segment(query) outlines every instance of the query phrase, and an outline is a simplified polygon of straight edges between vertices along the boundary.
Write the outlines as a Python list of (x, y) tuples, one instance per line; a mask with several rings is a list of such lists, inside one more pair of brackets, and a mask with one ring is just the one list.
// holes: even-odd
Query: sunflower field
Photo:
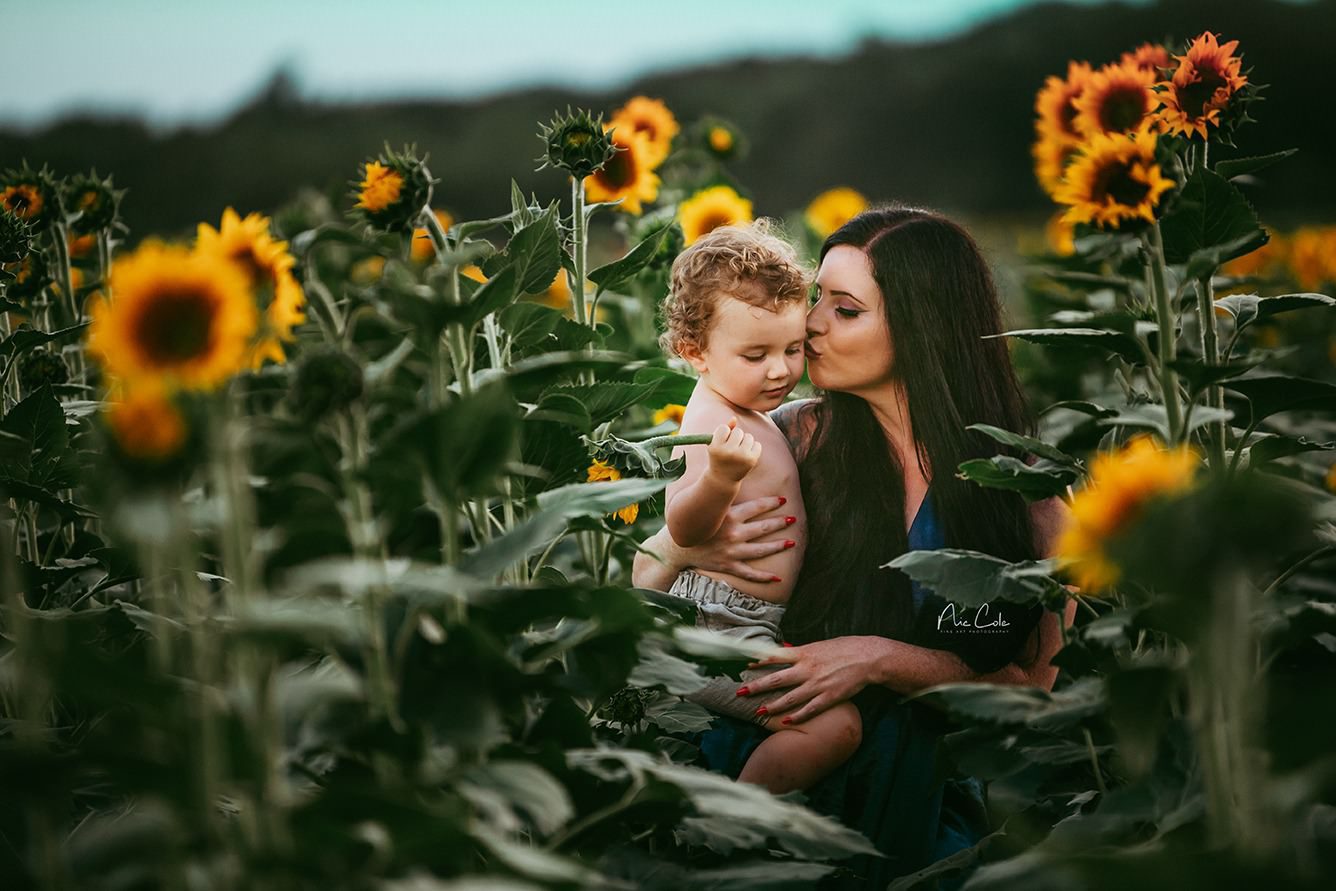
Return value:
[[(675, 254), (714, 227), (752, 219), (758, 203), (728, 169), (749, 145), (723, 118), (681, 123), (661, 101), (639, 95), (604, 117), (570, 109), (541, 126), (533, 150), (571, 197), (545, 205), (513, 186), (505, 214), (456, 221), (427, 163), (411, 146), (351, 162), (343, 206), (312, 192), (269, 215), (226, 208), (181, 242), (129, 237), (113, 179), (16, 165), (0, 180), (0, 719), (0, 887), (102, 889), (183, 888), (497, 889), (858, 887), (859, 864), (876, 849), (833, 817), (699, 768), (690, 738), (712, 715), (684, 699), (711, 674), (741, 670), (753, 654), (693, 626), (674, 598), (631, 585), (631, 559), (662, 522), (662, 492), (681, 467), (666, 459), (694, 381), (658, 351), (656, 310)], [(1075, 61), (1036, 95), (1035, 177), (1057, 206), (1045, 249), (1025, 258), (1015, 301), (1035, 325), (1005, 332), (1041, 420), (1040, 438), (984, 427), (1000, 454), (954, 470), (978, 484), (1072, 503), (1056, 558), (1015, 565), (963, 550), (912, 551), (891, 564), (961, 605), (1003, 598), (1077, 610), (1053, 692), (983, 684), (942, 685), (912, 698), (948, 723), (940, 758), (988, 782), (992, 835), (890, 887), (1046, 888), (1327, 887), (1336, 869), (1336, 321), (1336, 227), (1268, 230), (1247, 197), (1290, 152), (1250, 157), (1240, 145), (1265, 103), (1235, 41), (1207, 32), (1176, 47), (1148, 43), (1099, 68)], [(786, 219), (806, 255), (869, 201), (839, 186)]]

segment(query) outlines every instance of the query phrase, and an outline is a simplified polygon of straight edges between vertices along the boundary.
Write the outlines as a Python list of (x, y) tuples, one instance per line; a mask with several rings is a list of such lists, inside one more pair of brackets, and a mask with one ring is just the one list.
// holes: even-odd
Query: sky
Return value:
[[(840, 56), (868, 37), (913, 41), (944, 38), (1036, 0), (672, 0), (668, 4), (562, 2), (558, 0), (359, 0), (213, 0), (0, 0), (0, 33), (7, 35), (0, 63), (0, 125), (40, 126), (75, 111), (140, 115), (160, 126), (214, 121), (250, 99), (281, 65), (295, 74), (301, 96), (331, 101), (413, 97), (472, 98), (535, 85), (614, 89), (645, 73), (757, 55)], [(1110, 0), (1063, 0), (1086, 5)]]

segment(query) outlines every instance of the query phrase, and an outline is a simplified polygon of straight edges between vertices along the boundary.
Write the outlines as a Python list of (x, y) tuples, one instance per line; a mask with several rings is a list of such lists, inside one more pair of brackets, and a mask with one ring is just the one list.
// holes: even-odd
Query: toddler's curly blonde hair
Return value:
[(749, 224), (718, 227), (700, 238), (678, 256), (672, 265), (669, 295), (661, 302), (665, 329), (658, 342), (665, 351), (680, 355), (685, 345), (704, 350), (719, 297), (727, 296), (777, 312), (786, 304), (807, 301), (811, 276), (800, 262), (792, 245), (774, 233), (770, 220), (761, 219)]

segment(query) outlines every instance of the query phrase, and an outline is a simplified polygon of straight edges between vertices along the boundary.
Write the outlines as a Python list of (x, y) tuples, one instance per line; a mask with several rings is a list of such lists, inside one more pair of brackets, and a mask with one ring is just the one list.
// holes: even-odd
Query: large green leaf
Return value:
[(1217, 174), (1227, 179), (1247, 174), (1254, 173), (1296, 154), (1299, 150), (1291, 148), (1265, 155), (1223, 160), (1216, 163), (1214, 169)]
[(1057, 463), (1076, 467), (1080, 466), (1080, 461), (1057, 448), (1036, 438), (1022, 435), (986, 424), (971, 424), (966, 429), (979, 431), (1000, 443)]
[(48, 386), (44, 386), (13, 406), (0, 422), (0, 432), (23, 441), (22, 448), (13, 445), (13, 440), (7, 440), (6, 454), (11, 456), (4, 469), (4, 475), (37, 488), (58, 489), (74, 485), (74, 469), (68, 454), (69, 439), (64, 412)]
[(956, 719), (970, 723), (1021, 726), (1047, 731), (1056, 731), (1079, 723), (1085, 719), (1100, 714), (1105, 708), (1104, 684), (1100, 678), (1083, 678), (1054, 694), (1033, 686), (980, 683), (965, 683), (941, 685), (924, 690), (910, 697), (943, 709)]
[(1260, 225), (1253, 209), (1242, 193), (1219, 174), (1204, 167), (1196, 170), (1184, 185), (1172, 209), (1160, 222), (1161, 231), (1166, 261), (1175, 264), (1188, 263), (1194, 254), (1205, 249), (1230, 246), (1216, 258), (1220, 263), (1245, 254), (1265, 243), (1269, 237)]
[(21, 325), (7, 338), (0, 342), (0, 358), (12, 361), (25, 352), (46, 344), (63, 340), (87, 328), (91, 322), (84, 322), (49, 333), (36, 330), (26, 325)]
[(523, 399), (543, 391), (550, 387), (554, 379), (588, 370), (607, 370), (620, 369), (631, 359), (626, 354), (600, 351), (596, 352), (549, 352), (522, 359), (503, 369), (485, 369), (475, 375), (475, 380), (480, 387), (502, 379), (506, 380), (516, 395)]
[(636, 383), (648, 383), (657, 382), (659, 386), (657, 395), (663, 404), (677, 404), (684, 405), (689, 401), (697, 383), (696, 379), (672, 369), (656, 367), (647, 367), (637, 370), (634, 379)]
[(1126, 333), (1111, 329), (1074, 327), (1050, 329), (1022, 329), (1005, 332), (991, 337), (1016, 337), (1025, 341), (1042, 345), (1066, 347), (1092, 347), (1116, 354), (1134, 364), (1145, 363), (1145, 354), (1135, 338)]
[(1062, 494), (1081, 476), (1081, 471), (1076, 466), (1057, 463), (1046, 458), (1042, 458), (1031, 464), (1010, 456), (995, 456), (988, 459), (974, 459), (961, 463), (958, 468), (961, 475), (981, 486), (1018, 492), (1028, 501), (1038, 501)]
[(582, 517), (598, 517), (612, 513), (629, 504), (646, 500), (666, 488), (671, 481), (667, 479), (632, 478), (613, 481), (574, 484), (545, 492), (538, 496), (539, 510), (556, 513), (567, 519)]
[(1325, 382), (1281, 375), (1269, 375), (1224, 381), (1223, 387), (1245, 398), (1250, 406), (1250, 424), (1254, 425), (1274, 414), (1294, 410), (1336, 412), (1336, 386)]
[(523, 293), (541, 293), (548, 289), (561, 266), (562, 247), (556, 220), (556, 208), (554, 204), (534, 220), (516, 231), (503, 252), (489, 259), (483, 266), (484, 273), (490, 277), (507, 267), (514, 268), (518, 290)]
[[(1122, 426), (1154, 430), (1163, 441), (1167, 442), (1171, 439), (1167, 412), (1163, 405), (1152, 403), (1147, 403), (1123, 408), (1113, 415), (1098, 419), (1097, 423), (1103, 427)], [(1192, 408), (1191, 416), (1187, 418), (1188, 432), (1216, 421), (1227, 421), (1233, 417), (1233, 411), (1216, 409), (1212, 407), (1197, 405)]]
[(512, 354), (517, 359), (544, 352), (565, 351), (575, 351), (597, 341), (599, 336), (594, 329), (571, 320), (558, 310), (536, 303), (525, 302), (511, 305), (502, 310), (499, 316), (500, 325), (510, 337)]
[(588, 278), (601, 290), (615, 291), (639, 273), (655, 256), (667, 235), (671, 230), (673, 224), (670, 220), (668, 224), (656, 230), (634, 247), (624, 256), (617, 260), (599, 267), (589, 273)]
[(584, 405), (594, 426), (616, 419), (630, 407), (644, 403), (657, 393), (658, 383), (602, 382), (590, 385), (560, 385), (547, 390), (539, 407), (551, 396), (569, 396)]
[(1311, 441), (1302, 436), (1296, 437), (1280, 435), (1266, 435), (1250, 444), (1245, 450), (1246, 465), (1255, 467), (1277, 459), (1309, 451), (1329, 451), (1336, 450), (1336, 442), (1321, 442)]
[(964, 606), (979, 606), (998, 599), (1022, 603), (1049, 599), (1063, 592), (1063, 588), (1050, 574), (1053, 568), (1051, 561), (1027, 561), (1013, 564), (987, 554), (963, 549), (912, 550), (882, 566), (901, 570), (913, 580), (936, 592), (941, 597)]
[(478, 390), (470, 397), (455, 400), (443, 407), (412, 418), (391, 434), (391, 441), (398, 448), (416, 456), (439, 493), (449, 501), (457, 502), (471, 495), (493, 494), (499, 491), (498, 474), (514, 453), (518, 431), (517, 410), (503, 385), (494, 384)]
[(1234, 319), (1236, 329), (1241, 331), (1253, 323), (1278, 314), (1300, 309), (1323, 306), (1329, 307), (1336, 306), (1336, 299), (1323, 294), (1313, 293), (1297, 293), (1263, 298), (1256, 294), (1229, 295), (1215, 300), (1215, 306), (1229, 312)]

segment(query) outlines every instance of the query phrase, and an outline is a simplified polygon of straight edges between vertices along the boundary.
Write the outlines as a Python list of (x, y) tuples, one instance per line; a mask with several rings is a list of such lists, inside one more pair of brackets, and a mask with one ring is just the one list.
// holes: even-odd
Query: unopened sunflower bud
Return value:
[(65, 187), (65, 205), (72, 213), (77, 214), (69, 226), (75, 233), (84, 235), (112, 227), (117, 218), (120, 202), (125, 190), (114, 190), (110, 176), (105, 180), (99, 179), (94, 170), (91, 174), (74, 177)]
[(21, 217), (0, 209), (0, 264), (11, 264), (20, 262), (30, 252), (32, 238), (30, 226)]
[(305, 421), (310, 423), (350, 405), (362, 394), (364, 385), (362, 368), (353, 358), (337, 348), (322, 347), (309, 351), (298, 364), (288, 399), (289, 405), (293, 412)]
[(613, 723), (626, 727), (636, 728), (644, 721), (646, 714), (646, 705), (652, 694), (648, 691), (632, 687), (625, 687), (613, 694), (599, 710), (598, 714)]
[(387, 145), (384, 152), (375, 160), (363, 164), (363, 180), (351, 183), (354, 187), (352, 194), (357, 200), (352, 213), (377, 229), (394, 232), (407, 230), (413, 225), (421, 211), (430, 203), (435, 182), (425, 163), (426, 157), (418, 158), (412, 145), (399, 152), (392, 151)]
[(601, 115), (596, 118), (583, 109), (572, 112), (568, 109), (565, 115), (558, 115), (546, 125), (540, 125), (539, 137), (545, 142), (546, 150), (540, 161), (539, 171), (549, 167), (566, 170), (577, 179), (582, 179), (601, 169), (618, 149), (604, 130)]
[(24, 393), (33, 392), (48, 384), (54, 386), (67, 383), (69, 379), (68, 368), (60, 355), (43, 349), (39, 349), (24, 356), (19, 365), (19, 381)]

